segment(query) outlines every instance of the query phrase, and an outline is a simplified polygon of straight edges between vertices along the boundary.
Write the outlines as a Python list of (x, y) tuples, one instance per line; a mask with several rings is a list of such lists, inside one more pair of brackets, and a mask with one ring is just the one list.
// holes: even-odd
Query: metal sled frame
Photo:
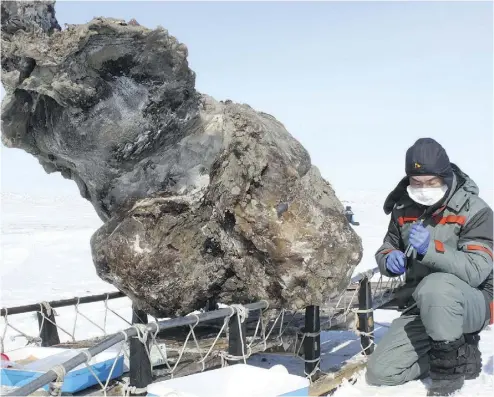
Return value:
[[(373, 311), (378, 308), (392, 307), (395, 293), (402, 283), (401, 278), (385, 279), (381, 276), (376, 283), (370, 280), (380, 272), (375, 268), (353, 277), (346, 291), (322, 307), (309, 305), (304, 312), (294, 312), (270, 309), (267, 301), (261, 301), (243, 305), (233, 304), (223, 308), (166, 320), (158, 320), (148, 323), (148, 314), (133, 309), (132, 322), (127, 321), (108, 307), (108, 300), (125, 297), (123, 293), (118, 292), (18, 307), (1, 309), (0, 314), (5, 319), (5, 328), (2, 339), (2, 348), (7, 327), (14, 329), (27, 339), (29, 343), (45, 346), (89, 348), (22, 387), (13, 389), (8, 396), (28, 395), (49, 384), (51, 394), (60, 394), (64, 375), (81, 364), (87, 364), (92, 357), (123, 341), (122, 349), (129, 361), (128, 383), (113, 381), (101, 381), (94, 373), (100, 388), (88, 389), (77, 394), (119, 395), (126, 394), (138, 395), (145, 393), (148, 385), (155, 381), (194, 373), (221, 366), (244, 362), (252, 355), (260, 352), (291, 353), (305, 362), (305, 375), (311, 380), (310, 395), (323, 395), (338, 387), (344, 377), (348, 379), (365, 365), (365, 356), (371, 354), (374, 348), (374, 330)], [(323, 373), (320, 367), (320, 332), (335, 329), (351, 329), (359, 335), (362, 349), (362, 360), (351, 361), (337, 372)], [(102, 330), (106, 337), (76, 342), (74, 335), (56, 324), (54, 308), (76, 305), (76, 313)], [(129, 323), (130, 327), (115, 334), (106, 336), (106, 313), (103, 327), (96, 324), (89, 318), (78, 311), (78, 304), (104, 301), (106, 309)], [(36, 337), (29, 337), (7, 321), (9, 315), (37, 312), (40, 334)], [(60, 343), (58, 329), (71, 336), (72, 342)], [(128, 342), (130, 351), (123, 348)], [(194, 348), (187, 347), (192, 341)]]

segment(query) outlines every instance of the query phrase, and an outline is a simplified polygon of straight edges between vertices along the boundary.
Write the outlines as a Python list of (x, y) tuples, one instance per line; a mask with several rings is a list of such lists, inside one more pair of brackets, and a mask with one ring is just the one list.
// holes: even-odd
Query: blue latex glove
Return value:
[(423, 255), (427, 252), (429, 246), (430, 238), (430, 233), (425, 227), (420, 224), (414, 224), (411, 228), (409, 239), (410, 244), (415, 248), (418, 254)]
[(386, 266), (388, 270), (397, 275), (400, 275), (404, 273), (406, 269), (405, 266), (405, 254), (402, 252), (398, 250), (394, 250), (389, 253), (386, 259)]

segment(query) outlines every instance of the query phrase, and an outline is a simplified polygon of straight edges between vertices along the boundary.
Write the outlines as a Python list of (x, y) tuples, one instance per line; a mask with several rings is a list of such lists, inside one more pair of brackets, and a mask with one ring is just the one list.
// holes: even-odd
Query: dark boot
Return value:
[(482, 362), (481, 353), (478, 347), (479, 345), (480, 337), (479, 333), (474, 333), (472, 334), (466, 334), (464, 335), (467, 346), (467, 361), (465, 373), (465, 379), (467, 380), (476, 379), (480, 374), (482, 370)]
[(448, 396), (462, 388), (465, 378), (465, 374), (467, 359), (467, 346), (463, 334), (460, 339), (450, 342), (445, 342), (431, 341), (431, 349), (429, 353), (430, 363), (430, 375), (432, 382), (427, 395), (430, 396)]

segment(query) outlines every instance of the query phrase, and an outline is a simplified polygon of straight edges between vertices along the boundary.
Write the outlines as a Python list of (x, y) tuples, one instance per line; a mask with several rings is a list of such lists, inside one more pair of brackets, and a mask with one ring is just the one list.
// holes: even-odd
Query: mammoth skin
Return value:
[(208, 300), (230, 303), (244, 303), (265, 298), (273, 308), (300, 309), (308, 305), (321, 305), (345, 289), (355, 267), (363, 257), (361, 240), (343, 216), (343, 207), (331, 186), (311, 163), (309, 154), (274, 117), (230, 101), (220, 102), (195, 90), (195, 73), (188, 67), (186, 47), (160, 27), (154, 30), (110, 18), (96, 18), (84, 25), (69, 25), (63, 32), (56, 21), (53, 2), (2, 2), (2, 81), (7, 93), (2, 106), (2, 142), (9, 147), (20, 148), (35, 156), (47, 172), (58, 172), (77, 183), (82, 196), (91, 202), (104, 224), (91, 238), (93, 260), (98, 275), (128, 295), (138, 308), (157, 317), (183, 315), (204, 306)]

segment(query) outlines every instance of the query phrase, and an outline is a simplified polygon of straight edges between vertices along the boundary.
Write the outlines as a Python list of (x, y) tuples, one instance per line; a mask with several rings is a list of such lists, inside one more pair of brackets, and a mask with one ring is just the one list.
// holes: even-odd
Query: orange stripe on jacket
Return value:
[(443, 224), (451, 223), (455, 223), (460, 225), (464, 225), (466, 221), (466, 217), (465, 216), (449, 215), (448, 216), (441, 218), (438, 222), (438, 224), (445, 225)]
[(439, 252), (444, 253), (445, 251), (444, 243), (438, 240), (434, 240), (436, 251)]
[(402, 226), (406, 223), (410, 223), (415, 221), (419, 218), (417, 217), (399, 217), (398, 220), (399, 225)]
[(481, 251), (486, 252), (493, 260), (493, 254), (491, 250), (483, 246), (477, 245), (467, 245), (466, 248), (467, 250), (472, 251)]

